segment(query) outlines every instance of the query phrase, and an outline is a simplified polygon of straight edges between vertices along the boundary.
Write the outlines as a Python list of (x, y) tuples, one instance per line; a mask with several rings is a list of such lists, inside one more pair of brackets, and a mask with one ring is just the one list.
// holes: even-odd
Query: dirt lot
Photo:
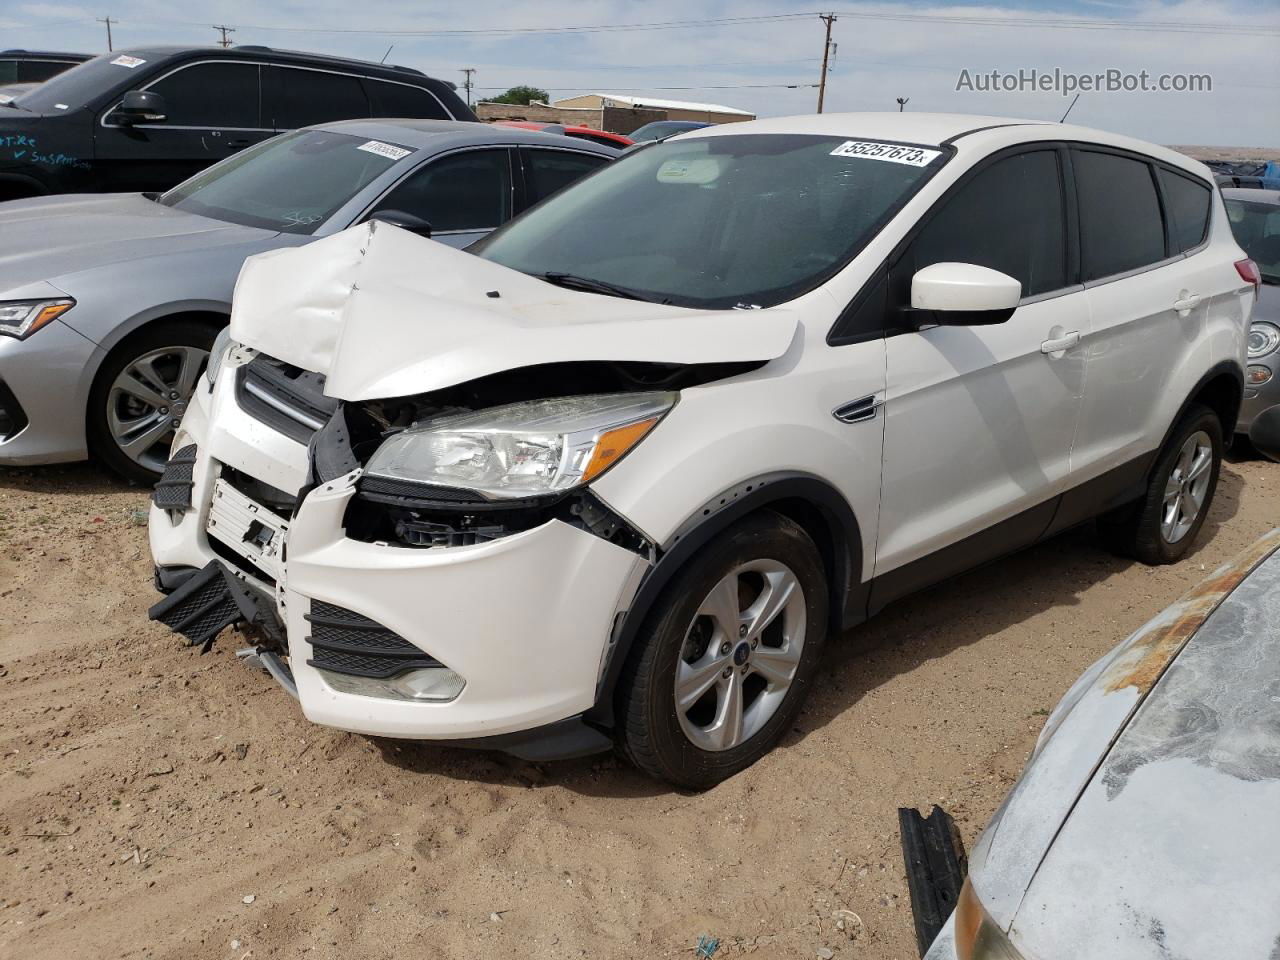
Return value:
[[(536, 767), (501, 756), (374, 740), (310, 726), (272, 681), (233, 660), (239, 637), (224, 634), (213, 654), (200, 657), (144, 617), (153, 595), (144, 530), (130, 514), (145, 506), (146, 492), (111, 482), (89, 466), (0, 473), (0, 956), (18, 958), (445, 957), (689, 957), (701, 933), (720, 938), (718, 956), (809, 957), (910, 958), (914, 947), (897, 835), (896, 806), (940, 803), (952, 811), (970, 845), (1023, 764), (1047, 711), (1086, 664), (1280, 519), (1280, 464), (1229, 463), (1199, 549), (1179, 567), (1151, 569), (1110, 558), (1081, 530), (895, 606), (829, 651), (827, 679), (784, 746), (751, 770), (703, 796), (666, 791), (610, 758)], [(838, 908), (857, 912), (864, 924), (853, 942), (830, 919)]]

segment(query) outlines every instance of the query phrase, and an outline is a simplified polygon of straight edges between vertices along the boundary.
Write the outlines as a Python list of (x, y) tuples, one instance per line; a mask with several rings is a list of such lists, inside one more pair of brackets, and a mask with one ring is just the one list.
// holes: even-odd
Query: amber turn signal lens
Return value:
[(661, 417), (655, 417), (613, 429), (603, 434), (596, 444), (583, 475), (582, 482), (589, 483), (624, 456), (658, 421)]

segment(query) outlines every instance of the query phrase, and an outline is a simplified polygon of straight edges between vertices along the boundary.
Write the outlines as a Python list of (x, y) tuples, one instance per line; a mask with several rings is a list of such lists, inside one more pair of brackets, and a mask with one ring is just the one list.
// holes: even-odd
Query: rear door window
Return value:
[(367, 118), (371, 116), (369, 103), (359, 77), (349, 75), (301, 68), (275, 66), (264, 68), (267, 77), (264, 86), (267, 96), (273, 128), (277, 130), (289, 130), (309, 125), (339, 120)]
[(433, 233), (493, 229), (512, 217), (512, 184), (510, 150), (503, 148), (465, 151), (445, 156), (428, 163), (391, 190), (371, 211), (392, 210), (409, 213), (431, 223)]
[(548, 197), (608, 162), (608, 157), (562, 150), (524, 149), (523, 153), (530, 205)]
[(1158, 173), (1166, 204), (1166, 211), (1169, 217), (1175, 252), (1182, 252), (1200, 245), (1206, 237), (1210, 208), (1211, 192), (1209, 186), (1161, 167)]
[(170, 127), (261, 128), (260, 110), (259, 67), (255, 64), (220, 62), (206, 62), (184, 67), (148, 85), (148, 89), (163, 96), (165, 100), (166, 116), (165, 125)]
[(1080, 212), (1083, 279), (1087, 282), (1151, 265), (1166, 257), (1165, 231), (1159, 200), (1149, 163), (1130, 157), (1093, 151), (1073, 151), (1073, 166)]
[(1003, 158), (991, 164), (958, 189), (938, 213), (929, 220), (910, 247), (911, 273), (938, 262), (971, 263), (997, 270), (1020, 281), (1024, 298), (1067, 287), (1065, 251), (1065, 225), (1058, 157), (1054, 150), (1038, 150)]
[(363, 83), (370, 100), (373, 117), (401, 118), (452, 119), (436, 97), (424, 89), (410, 85), (364, 78)]

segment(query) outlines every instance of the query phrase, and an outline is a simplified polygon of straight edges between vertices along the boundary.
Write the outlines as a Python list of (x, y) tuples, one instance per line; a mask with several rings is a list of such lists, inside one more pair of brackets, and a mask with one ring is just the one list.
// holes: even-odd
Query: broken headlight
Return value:
[(210, 388), (215, 385), (218, 373), (227, 353), (235, 344), (231, 337), (230, 329), (228, 325), (221, 329), (215, 338), (211, 348), (205, 372), (207, 382)]
[(676, 402), (676, 393), (642, 393), (575, 397), (525, 402), (428, 420), (409, 427), (385, 440), (368, 462), (365, 475), (470, 490), (492, 500), (518, 499), (562, 492), (589, 483), (622, 458), (657, 424)]

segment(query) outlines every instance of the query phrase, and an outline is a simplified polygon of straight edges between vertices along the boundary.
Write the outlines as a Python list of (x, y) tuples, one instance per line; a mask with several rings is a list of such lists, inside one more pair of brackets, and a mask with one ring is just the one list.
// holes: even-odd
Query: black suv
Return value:
[(165, 190), (213, 163), (277, 133), (320, 122), (371, 117), (407, 117), (475, 121), (475, 117), (450, 84), (409, 68), (251, 46), (228, 48), (155, 47), (112, 52), (93, 59), (56, 76), (0, 108), (0, 200), (54, 193)]

